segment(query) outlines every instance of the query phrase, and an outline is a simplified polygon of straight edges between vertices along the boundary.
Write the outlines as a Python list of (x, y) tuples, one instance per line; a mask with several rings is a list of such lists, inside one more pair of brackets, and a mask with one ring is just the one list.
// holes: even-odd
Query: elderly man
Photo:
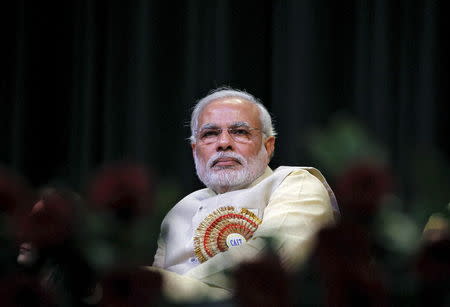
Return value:
[(267, 247), (270, 237), (271, 247), (277, 251), (286, 269), (293, 269), (304, 260), (311, 248), (314, 236), (319, 228), (333, 222), (337, 208), (334, 196), (320, 172), (312, 168), (296, 167), (280, 167), (273, 171), (267, 167), (275, 148), (275, 133), (269, 113), (257, 99), (246, 92), (221, 87), (198, 102), (193, 111), (191, 121), (191, 145), (198, 177), (207, 187), (191, 193), (173, 207), (162, 222), (160, 238), (153, 265), (207, 285), (224, 289), (232, 289), (225, 273), (243, 261), (258, 257)]

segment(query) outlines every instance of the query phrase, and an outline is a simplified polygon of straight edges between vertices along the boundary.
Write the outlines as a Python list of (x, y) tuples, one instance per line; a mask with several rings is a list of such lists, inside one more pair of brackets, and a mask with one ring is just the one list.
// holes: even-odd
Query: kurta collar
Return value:
[(273, 172), (269, 166), (267, 166), (263, 174), (254, 181), (247, 187), (246, 188), (252, 187), (254, 186), (266, 178), (273, 174)]

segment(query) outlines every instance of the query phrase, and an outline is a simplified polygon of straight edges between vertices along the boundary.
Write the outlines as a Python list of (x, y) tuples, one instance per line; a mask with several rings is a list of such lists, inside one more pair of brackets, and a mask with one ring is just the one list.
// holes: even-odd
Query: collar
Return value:
[(268, 166), (267, 166), (263, 174), (254, 181), (248, 186), (246, 188), (252, 187), (259, 183), (266, 178), (273, 174), (273, 173), (272, 169)]

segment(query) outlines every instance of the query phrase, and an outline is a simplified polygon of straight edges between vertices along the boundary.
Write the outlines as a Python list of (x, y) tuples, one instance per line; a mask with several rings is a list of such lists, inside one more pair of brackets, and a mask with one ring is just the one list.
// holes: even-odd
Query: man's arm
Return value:
[(320, 181), (306, 170), (297, 170), (290, 173), (272, 195), (264, 212), (263, 221), (255, 233), (252, 239), (240, 246), (231, 248), (225, 252), (216, 255), (212, 258), (187, 272), (186, 275), (215, 286), (229, 289), (230, 286), (224, 272), (234, 267), (243, 261), (252, 259), (261, 254), (266, 246), (265, 238), (270, 237), (274, 239), (273, 247), (280, 256), (285, 267), (289, 269), (299, 265), (308, 255), (312, 247), (315, 233), (322, 227), (334, 221), (333, 212), (330, 202), (330, 198), (326, 189)]
[(152, 265), (153, 266), (161, 268), (164, 268), (165, 260), (165, 243), (162, 237), (160, 236), (157, 243), (158, 247), (156, 253), (154, 257), (154, 261)]

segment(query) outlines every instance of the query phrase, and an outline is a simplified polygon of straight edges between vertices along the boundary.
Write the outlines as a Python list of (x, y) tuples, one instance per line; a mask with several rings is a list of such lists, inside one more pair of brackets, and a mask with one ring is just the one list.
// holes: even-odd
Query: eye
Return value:
[(233, 130), (232, 128), (230, 132), (234, 135), (237, 135), (246, 136), (250, 134), (249, 130), (248, 130), (244, 128), (234, 128)]
[(220, 134), (218, 130), (206, 130), (202, 132), (201, 132), (200, 136), (201, 138), (205, 138), (217, 136)]

